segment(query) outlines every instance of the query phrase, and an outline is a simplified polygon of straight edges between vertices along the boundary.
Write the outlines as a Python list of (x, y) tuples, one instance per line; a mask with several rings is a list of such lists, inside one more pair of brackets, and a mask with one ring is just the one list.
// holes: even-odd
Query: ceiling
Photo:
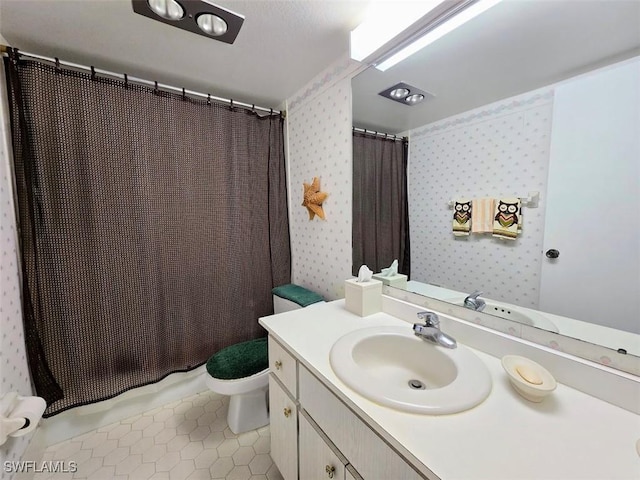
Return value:
[(292, 1), (258, 0), (248, 1), (214, 0), (215, 4), (246, 16), (235, 44), (229, 45), (164, 24), (134, 13), (131, 0), (0, 0), (0, 34), (11, 45), (24, 51), (138, 77), (270, 108), (279, 108), (283, 102), (341, 56), (349, 52), (349, 32), (362, 21), (368, 1)]
[[(245, 22), (235, 43), (230, 45), (163, 24), (134, 13), (130, 0), (0, 0), (0, 35), (11, 45), (25, 51), (186, 88), (270, 108), (281, 108), (283, 102), (337, 59), (348, 53), (349, 32), (363, 20), (369, 0), (214, 0), (216, 4), (245, 16)], [(354, 125), (369, 129), (397, 133), (565, 79), (598, 66), (640, 54), (640, 0), (505, 0), (492, 9), (385, 72), (370, 68), (353, 80)], [(412, 108), (380, 97), (376, 94), (401, 80), (436, 96)]]
[[(640, 54), (640, 0), (506, 0), (385, 72), (370, 68), (352, 80), (354, 126), (381, 132), (396, 134), (503, 99), (549, 85), (595, 68)], [(436, 95), (412, 107), (383, 98), (378, 93), (401, 81)]]

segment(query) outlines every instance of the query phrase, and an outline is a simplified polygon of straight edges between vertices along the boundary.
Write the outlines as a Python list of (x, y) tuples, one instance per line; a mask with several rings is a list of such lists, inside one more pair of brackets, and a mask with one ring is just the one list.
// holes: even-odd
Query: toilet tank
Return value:
[(296, 303), (286, 299), (280, 297), (276, 295), (273, 295), (274, 314), (282, 313), (293, 310), (301, 309), (302, 307)]

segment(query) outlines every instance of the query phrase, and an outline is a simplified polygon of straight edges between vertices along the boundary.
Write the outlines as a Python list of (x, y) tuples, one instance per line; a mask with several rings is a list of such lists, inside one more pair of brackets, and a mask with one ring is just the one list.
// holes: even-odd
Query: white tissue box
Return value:
[(345, 280), (345, 302), (347, 310), (362, 317), (377, 313), (382, 310), (382, 282), (375, 280), (371, 280), (367, 282), (357, 282), (356, 279)]
[(403, 289), (407, 289), (407, 275), (402, 274), (398, 274), (391, 276), (383, 276), (380, 274), (374, 274), (373, 278), (382, 282), (385, 286), (389, 286)]

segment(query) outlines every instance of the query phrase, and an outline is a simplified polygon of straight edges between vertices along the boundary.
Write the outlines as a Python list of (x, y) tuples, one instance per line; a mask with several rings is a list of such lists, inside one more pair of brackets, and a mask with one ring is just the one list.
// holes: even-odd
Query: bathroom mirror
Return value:
[[(488, 302), (482, 316), (492, 314), (491, 326), (515, 321), (640, 357), (639, 240), (638, 160), (628, 161), (629, 151), (638, 152), (638, 97), (612, 99), (620, 89), (609, 77), (594, 75), (595, 71), (609, 72), (620, 64), (637, 76), (640, 69), (640, 3), (633, 1), (505, 1), (384, 72), (371, 67), (352, 80), (354, 126), (378, 132), (410, 135), (409, 200), (411, 239), (411, 279), (405, 289), (460, 306), (468, 293), (482, 289)], [(589, 152), (600, 148), (598, 135), (574, 136), (569, 143), (559, 129), (591, 115), (580, 111), (571, 95), (580, 80), (593, 78), (602, 83), (595, 91), (605, 105), (626, 104), (636, 116), (630, 131), (616, 124), (617, 111), (607, 114), (605, 129), (614, 129), (628, 149), (622, 152), (599, 151), (601, 166), (567, 169), (562, 164), (564, 153)], [(451, 231), (453, 211), (447, 203), (457, 198), (521, 196), (526, 202), (534, 191), (541, 197), (523, 208), (523, 231), (516, 241), (497, 240), (488, 233), (455, 239)], [(565, 223), (563, 239), (551, 234), (559, 229), (558, 216), (569, 214), (559, 208), (564, 193), (582, 183), (599, 198), (617, 198), (622, 187), (632, 192), (628, 202), (632, 230), (629, 238), (618, 241), (614, 232), (597, 226), (597, 222)], [(381, 97), (378, 93), (401, 81), (434, 95), (416, 106), (406, 106)], [(573, 253), (598, 244), (599, 248), (587, 261), (572, 262)], [(626, 170), (622, 184), (609, 179), (607, 172)], [(623, 278), (624, 293), (608, 286)], [(569, 196), (568, 206), (582, 203), (582, 196)], [(597, 294), (588, 293), (590, 284), (603, 285)], [(626, 166), (619, 167), (617, 160), (627, 155)], [(457, 179), (455, 183), (446, 183), (449, 176)]]

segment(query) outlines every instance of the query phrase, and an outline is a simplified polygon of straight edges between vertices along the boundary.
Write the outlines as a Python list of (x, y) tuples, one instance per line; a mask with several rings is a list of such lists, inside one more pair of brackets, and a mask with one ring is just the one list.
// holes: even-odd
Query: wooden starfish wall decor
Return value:
[(313, 219), (315, 215), (324, 220), (325, 216), (322, 206), (323, 201), (327, 198), (328, 194), (320, 191), (320, 181), (318, 177), (314, 177), (313, 182), (309, 184), (303, 182), (304, 189), (304, 193), (302, 206), (307, 208), (309, 215), (309, 220)]

